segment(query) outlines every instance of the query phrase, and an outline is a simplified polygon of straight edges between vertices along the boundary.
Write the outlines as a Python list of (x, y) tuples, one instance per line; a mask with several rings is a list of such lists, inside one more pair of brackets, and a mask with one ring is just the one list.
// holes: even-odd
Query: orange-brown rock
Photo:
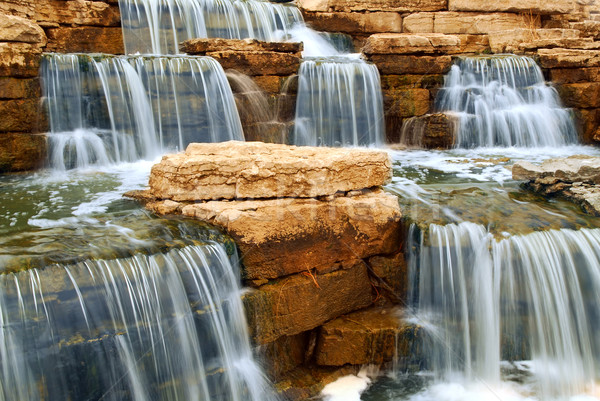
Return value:
[(124, 47), (122, 29), (119, 27), (61, 27), (59, 28), (48, 29), (48, 45), (45, 51), (52, 52), (68, 53), (87, 52), (97, 52), (111, 54), (124, 54)]
[(210, 38), (200, 38), (187, 40), (181, 43), (180, 50), (185, 53), (193, 55), (203, 55), (209, 52), (222, 51), (253, 52), (267, 52), (290, 53), (300, 56), (303, 49), (303, 43), (287, 42), (271, 42), (261, 41), (254, 39), (232, 39)]
[(549, 71), (550, 75), (550, 80), (555, 84), (581, 83), (592, 82), (600, 82), (600, 67), (595, 67), (593, 68), (580, 68), (574, 69), (568, 68), (552, 69)]
[(36, 132), (39, 126), (41, 113), (41, 103), (40, 99), (34, 98), (29, 99), (18, 99), (0, 100), (0, 117), (0, 132)]
[(600, 82), (588, 82), (584, 83), (563, 84), (556, 87), (562, 100), (567, 107), (582, 108), (600, 108)]
[(450, 114), (436, 113), (411, 118), (404, 121), (400, 142), (408, 146), (420, 147), (428, 149), (447, 149), (453, 147), (458, 126), (458, 118)]
[(47, 145), (45, 135), (41, 135), (21, 133), (0, 133), (0, 173), (23, 171), (28, 171), (40, 168), (46, 156)]
[(558, 68), (579, 68), (600, 67), (600, 50), (586, 50), (564, 49), (540, 49), (538, 51), (541, 67), (551, 69)]
[(0, 77), (38, 77), (41, 58), (41, 48), (37, 45), (25, 43), (0, 43)]
[(264, 367), (269, 378), (274, 381), (281, 380), (286, 373), (304, 364), (307, 354), (311, 332), (305, 332), (290, 336), (282, 336), (276, 340), (267, 344), (260, 346), (259, 351), (262, 360), (269, 361)]
[(382, 280), (384, 283), (376, 283), (376, 285), (386, 291), (393, 291), (392, 298), (399, 300), (406, 300), (406, 295), (408, 284), (408, 275), (407, 266), (404, 253), (399, 253), (392, 255), (377, 255), (368, 259), (368, 263), (371, 275), (377, 280)]
[(37, 21), (65, 25), (100, 26), (111, 26), (118, 27), (121, 23), (118, 5), (100, 1), (76, 0), (36, 0), (35, 2), (33, 18)]
[(323, 325), (320, 329), (316, 350), (316, 361), (318, 365), (333, 366), (375, 364), (379, 365), (393, 359), (396, 354), (396, 343), (404, 340), (405, 330), (408, 338), (412, 339), (415, 328), (402, 322), (400, 310), (393, 308), (372, 308), (342, 316)]
[[(350, 261), (379, 254), (390, 254), (398, 251), (401, 241), (400, 211), (397, 198), (380, 190), (353, 196), (344, 196), (329, 200), (283, 198), (272, 200), (218, 202), (214, 201), (186, 205), (180, 208), (182, 215), (205, 221), (225, 230), (237, 243), (244, 268), (244, 274), (247, 279), (270, 279), (310, 270), (325, 271), (340, 265), (345, 266)], [(148, 204), (152, 210), (155, 204)]]
[(252, 338), (256, 344), (262, 344), (269, 343), (283, 336), (289, 336), (311, 330), (336, 317), (368, 306), (372, 303), (373, 297), (366, 266), (359, 260), (352, 267), (325, 274), (303, 275), (295, 275), (275, 281), (270, 282), (255, 290), (251, 290), (243, 296), (243, 300)]
[(403, 118), (423, 115), (429, 112), (430, 108), (430, 93), (428, 89), (414, 88), (410, 88), (406, 89), (388, 90), (383, 91), (384, 107), (386, 115), (391, 115), (398, 116)]
[(381, 76), (381, 82), (382, 90), (414, 88), (421, 88), (428, 89), (441, 87), (443, 84), (443, 75), (439, 74), (431, 75), (426, 75), (407, 74), (403, 75), (385, 75)]
[(568, 39), (579, 40), (580, 31), (573, 29), (537, 29), (533, 30), (528, 28), (513, 29), (491, 32), (489, 34), (489, 38), (491, 50), (495, 53), (512, 52), (520, 51), (525, 47), (527, 43), (532, 44), (539, 40), (545, 42), (539, 42), (540, 45), (544, 44), (560, 43), (561, 40)]
[(402, 32), (402, 18), (400, 14), (395, 12), (380, 12), (358, 13), (332, 12), (323, 12), (319, 13), (305, 13), (305, 19), (310, 24), (313, 29), (334, 32), (340, 32), (353, 34), (386, 32)]
[[(487, 34), (494, 31), (516, 29), (529, 26), (524, 15), (507, 13), (484, 13), (462, 12), (436, 12), (432, 13), (418, 13), (410, 15), (404, 18), (403, 26), (406, 32), (417, 33), (422, 33), (429, 32), (451, 34)], [(532, 28), (537, 28), (541, 26), (540, 21), (534, 21)]]
[(325, 12), (330, 10), (347, 12), (352, 11), (383, 11), (406, 12), (431, 11), (438, 11), (446, 8), (446, 0), (367, 0), (363, 1), (351, 0), (298, 0), (298, 6), (305, 11), (318, 11)]
[(153, 166), (149, 182), (151, 194), (160, 199), (170, 199), (178, 201), (189, 201), (221, 199), (296, 197), (315, 197), (383, 185), (387, 183), (391, 176), (391, 163), (387, 152), (373, 150), (341, 148), (301, 147), (253, 142), (241, 142), (231, 141), (222, 143), (190, 144), (185, 153), (165, 155), (159, 164)]
[(508, 12), (536, 14), (568, 14), (575, 10), (575, 0), (448, 0), (448, 7), (450, 11), (466, 11), (489, 12)]
[(0, 13), (0, 42), (19, 42), (37, 44), (43, 47), (46, 43), (46, 36), (43, 29), (34, 22), (24, 18), (4, 14)]
[(269, 75), (282, 76), (289, 76), (297, 73), (300, 65), (300, 58), (296, 55), (285, 53), (254, 51), (247, 52), (227, 51), (217, 51), (213, 52), (207, 52), (206, 56), (212, 57), (218, 61), (224, 69), (234, 69), (244, 74), (251, 76)]
[(376, 54), (368, 56), (369, 61), (377, 65), (381, 75), (426, 74), (424, 75), (437, 74), (446, 74), (452, 65), (452, 60), (451, 56), (426, 56), (404, 55), (381, 55)]
[(39, 78), (24, 78), (0, 77), (0, 99), (11, 99), (34, 98), (41, 98), (41, 87)]
[(461, 41), (459, 37), (450, 35), (426, 33), (428, 34), (412, 34), (402, 33), (396, 34), (390, 33), (374, 34), (368, 38), (362, 52), (368, 55), (379, 54), (400, 54), (423, 53), (439, 53), (460, 52)]

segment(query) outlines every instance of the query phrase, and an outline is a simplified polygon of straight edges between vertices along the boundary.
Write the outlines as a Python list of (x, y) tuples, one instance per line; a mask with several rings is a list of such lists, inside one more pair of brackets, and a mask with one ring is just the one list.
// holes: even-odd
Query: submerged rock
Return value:
[(580, 155), (565, 158), (546, 160), (540, 166), (527, 162), (518, 162), (512, 167), (513, 179), (527, 181), (527, 187), (536, 192), (546, 195), (559, 195), (581, 205), (587, 213), (600, 217), (600, 157)]

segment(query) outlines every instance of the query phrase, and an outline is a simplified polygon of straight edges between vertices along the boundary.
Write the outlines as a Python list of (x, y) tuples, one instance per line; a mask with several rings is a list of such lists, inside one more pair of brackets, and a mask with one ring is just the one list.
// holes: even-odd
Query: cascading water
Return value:
[(482, 146), (514, 146), (525, 147), (560, 146), (577, 142), (577, 133), (573, 123), (570, 110), (561, 107), (558, 95), (554, 89), (546, 84), (541, 71), (533, 59), (527, 56), (506, 56), (472, 57), (460, 58), (446, 77), (444, 87), (439, 93), (436, 100), (436, 110), (443, 112), (457, 113), (460, 119), (460, 125), (455, 145), (459, 148), (470, 148)]
[(365, 146), (372, 145), (379, 146), (384, 143), (383, 103), (379, 75), (376, 66), (353, 57), (340, 57), (324, 59), (304, 59), (300, 67), (294, 136), (294, 143), (298, 145), (321, 146)]
[(467, 222), (442, 226), (433, 224), (421, 234), (413, 224), (411, 237), (416, 241), (407, 247), (414, 250), (410, 257), (412, 292), (409, 297), (418, 323), (426, 329), (431, 344), (425, 346), (428, 366), (444, 379), (461, 372), (465, 378), (482, 382), (489, 386), (497, 386), (500, 382), (501, 360), (514, 361), (531, 360), (534, 392), (544, 400), (564, 399), (593, 390), (595, 381), (599, 379), (600, 356), (600, 342), (596, 335), (600, 314), (600, 229), (553, 230), (510, 236), (498, 240), (481, 225)]
[(179, 43), (187, 39), (200, 38), (221, 38), (234, 39), (252, 38), (269, 41), (281, 39), (293, 25), (304, 21), (297, 7), (284, 4), (275, 4), (267, 1), (251, 0), (119, 0), (125, 43), (125, 49), (127, 53), (175, 54), (179, 52)]
[(150, 256), (139, 254), (128, 258), (109, 260), (88, 260), (72, 265), (58, 265), (0, 276), (0, 372), (2, 379), (0, 386), (0, 400), (132, 400), (139, 401), (240, 400), (270, 400), (269, 389), (252, 357), (238, 283), (239, 277), (236, 261), (231, 262), (222, 244), (209, 243), (202, 245), (193, 245)]
[(244, 140), (241, 125), (231, 90), (221, 67), (215, 60), (207, 57), (175, 57), (67, 55), (51, 54), (45, 57), (42, 72), (51, 125), (50, 146), (51, 151), (50, 160), (52, 167), (60, 169), (115, 162), (127, 162), (154, 158), (168, 150), (183, 149), (191, 142), (216, 142), (230, 140)]

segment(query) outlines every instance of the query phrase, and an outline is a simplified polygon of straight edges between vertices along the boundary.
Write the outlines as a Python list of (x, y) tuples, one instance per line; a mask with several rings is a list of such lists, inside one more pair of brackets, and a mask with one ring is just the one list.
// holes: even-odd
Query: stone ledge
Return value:
[(437, 53), (460, 52), (461, 41), (459, 37), (450, 35), (429, 33), (425, 34), (409, 34), (405, 33), (399, 34), (384, 33), (370, 36), (367, 40), (363, 49), (363, 52), (368, 55), (379, 54), (400, 54), (423, 53)]
[(180, 44), (180, 51), (193, 55), (202, 55), (208, 52), (223, 51), (254, 52), (268, 52), (291, 53), (299, 56), (303, 49), (303, 43), (285, 42), (271, 42), (261, 41), (254, 39), (231, 39), (209, 38), (188, 39)]
[(330, 10), (347, 12), (360, 11), (381, 11), (406, 12), (431, 11), (438, 11), (446, 9), (447, 4), (447, 0), (366, 0), (362, 1), (352, 0), (298, 0), (298, 7), (306, 11), (316, 11), (325, 12)]
[(577, 68), (600, 67), (600, 50), (585, 50), (563, 49), (558, 48), (554, 49), (541, 49), (537, 51), (540, 58), (540, 63), (542, 67), (551, 69), (556, 68)]
[(164, 156), (160, 163), (153, 167), (149, 182), (151, 195), (159, 199), (169, 199), (177, 201), (187, 201), (248, 198), (257, 199), (287, 197), (313, 197), (333, 195), (338, 192), (344, 192), (384, 185), (391, 179), (391, 164), (388, 153), (382, 151), (359, 149), (337, 148), (301, 147), (255, 142), (240, 142), (232, 141), (222, 143), (190, 144), (184, 153)]
[(487, 0), (448, 0), (448, 7), (450, 11), (467, 11), (490, 12), (509, 12), (537, 14), (568, 14), (575, 11), (575, 2), (572, 0), (497, 0), (493, 1)]

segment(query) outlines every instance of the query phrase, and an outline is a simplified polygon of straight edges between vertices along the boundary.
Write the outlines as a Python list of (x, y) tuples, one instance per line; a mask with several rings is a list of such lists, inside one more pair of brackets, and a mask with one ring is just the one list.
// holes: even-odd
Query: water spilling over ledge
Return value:
[(562, 108), (556, 91), (545, 83), (542, 72), (533, 59), (527, 57), (507, 55), (503, 56), (469, 57), (460, 58), (446, 77), (444, 87), (439, 93), (436, 100), (436, 107), (438, 111), (458, 114), (460, 122), (454, 145), (459, 148), (470, 148), (482, 146), (512, 146), (527, 147), (560, 146), (577, 142), (577, 134), (572, 118), (570, 110)]
[(213, 142), (244, 138), (232, 93), (222, 68), (216, 61), (208, 57), (120, 56), (71, 54), (67, 55), (49, 54), (44, 57), (42, 72), (51, 125), (50, 144), (50, 163), (53, 168), (61, 169), (156, 158), (167, 150), (184, 149), (190, 142)]

